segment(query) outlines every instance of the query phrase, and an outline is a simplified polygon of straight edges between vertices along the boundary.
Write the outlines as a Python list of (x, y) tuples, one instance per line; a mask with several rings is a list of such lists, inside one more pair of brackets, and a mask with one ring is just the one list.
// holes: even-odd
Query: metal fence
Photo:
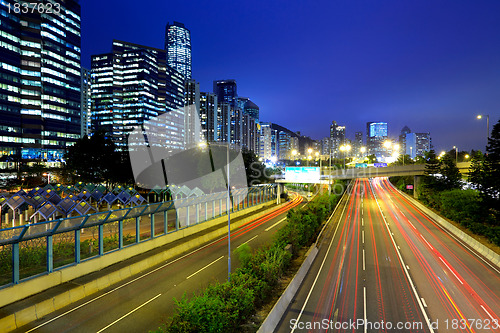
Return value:
[(173, 201), (168, 201), (112, 210), (79, 216), (58, 219), (8, 228), (0, 230), (0, 287), (17, 284), (24, 279), (50, 272), (68, 265), (76, 265), (82, 261), (99, 257), (111, 251), (118, 251), (126, 247), (174, 232), (226, 214), (229, 208), (234, 212), (275, 199), (277, 194), (276, 185), (254, 186), (245, 191), (235, 190), (231, 192), (233, 207), (227, 207), (227, 192), (223, 192), (188, 198), (175, 200), (176, 208)]

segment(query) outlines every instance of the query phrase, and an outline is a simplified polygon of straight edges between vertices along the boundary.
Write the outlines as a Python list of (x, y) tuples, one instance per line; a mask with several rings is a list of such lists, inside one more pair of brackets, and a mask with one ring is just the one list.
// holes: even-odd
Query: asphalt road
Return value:
[(431, 219), (418, 210), (390, 185), (386, 178), (356, 180), (347, 197), (334, 216), (320, 245), (319, 252), (310, 270), (282, 319), (277, 331), (284, 332), (499, 332), (500, 296), (500, 272), (441, 228)]
[[(197, 250), (172, 259), (161, 265), (83, 300), (23, 327), (18, 332), (143, 332), (156, 329), (173, 313), (174, 305), (174, 298), (180, 300), (185, 293), (190, 296), (216, 280), (225, 282), (228, 272), (228, 245), (227, 236), (216, 240)], [(248, 243), (253, 249), (270, 241), (275, 232), (284, 225), (287, 210), (301, 203), (303, 197), (297, 197), (283, 210), (257, 219), (236, 230), (231, 230), (232, 268), (236, 268), (239, 263), (235, 252), (238, 246)]]

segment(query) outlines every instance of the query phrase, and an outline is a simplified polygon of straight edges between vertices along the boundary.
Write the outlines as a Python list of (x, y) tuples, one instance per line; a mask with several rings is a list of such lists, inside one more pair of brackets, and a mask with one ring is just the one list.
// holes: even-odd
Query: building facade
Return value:
[[(61, 161), (67, 148), (75, 143), (81, 134), (81, 67), (80, 63), (81, 51), (81, 8), (77, 0), (55, 0), (64, 16), (57, 12), (40, 14), (37, 10), (20, 13), (10, 10), (19, 1), (5, 0), (0, 2), (0, 9), (2, 13), (0, 28), (0, 159), (5, 160), (45, 161), (49, 163)], [(33, 4), (27, 3), (32, 8)]]
[(387, 150), (384, 146), (384, 142), (388, 139), (388, 124), (385, 122), (368, 122), (366, 132), (366, 139), (367, 151), (368, 155), (374, 154), (378, 158), (383, 158), (388, 157)]
[(90, 136), (90, 129), (91, 107), (91, 71), (88, 69), (82, 67), (81, 70), (81, 137)]
[(184, 24), (175, 21), (171, 24), (167, 22), (165, 36), (165, 49), (167, 52), (169, 66), (181, 74), (182, 74), (185, 80), (190, 80), (192, 76), (192, 66), (191, 43), (191, 36), (190, 31), (186, 28)]
[(184, 79), (182, 75), (167, 65), (166, 51), (141, 45), (114, 40), (111, 53), (96, 55), (92, 56), (92, 70), (91, 122), (93, 131), (102, 130), (115, 142), (120, 149), (124, 149), (127, 143), (127, 134), (135, 127), (141, 125), (146, 121), (163, 115), (162, 120), (166, 129), (163, 138), (168, 146), (175, 150), (184, 149), (185, 131), (184, 103), (185, 99), (184, 89)]
[(431, 150), (432, 146), (431, 138), (429, 132), (424, 133), (407, 133), (405, 141), (406, 143), (406, 148), (405, 152), (413, 159), (418, 156), (425, 156), (425, 153)]
[(330, 146), (332, 150), (332, 156), (336, 157), (340, 157), (340, 146), (344, 144), (345, 142), (346, 134), (346, 130), (345, 126), (342, 126), (338, 125), (336, 121), (332, 121), (332, 123), (330, 126)]

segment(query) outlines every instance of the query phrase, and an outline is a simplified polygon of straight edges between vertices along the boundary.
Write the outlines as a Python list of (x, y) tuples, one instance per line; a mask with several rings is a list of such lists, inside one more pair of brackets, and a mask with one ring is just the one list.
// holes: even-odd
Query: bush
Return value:
[(188, 300), (185, 294), (181, 301), (176, 301), (177, 307), (175, 314), (170, 319), (168, 324), (159, 328), (156, 332), (238, 332), (241, 324), (249, 319), (257, 307), (263, 304), (272, 294), (280, 279), (285, 273), (291, 262), (292, 254), (284, 248), (291, 243), (295, 253), (301, 248), (310, 244), (318, 233), (323, 222), (339, 200), (340, 196), (333, 196), (324, 195), (312, 201), (305, 209), (289, 211), (287, 215), (287, 224), (278, 231), (274, 241), (271, 245), (258, 249), (251, 254), (248, 246), (241, 247), (238, 251), (242, 266), (232, 274), (230, 282), (218, 283), (209, 286), (201, 293)]

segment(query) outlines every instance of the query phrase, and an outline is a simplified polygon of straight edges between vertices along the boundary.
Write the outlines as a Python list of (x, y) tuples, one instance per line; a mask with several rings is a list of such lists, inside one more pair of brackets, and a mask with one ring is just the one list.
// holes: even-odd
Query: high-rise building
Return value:
[(167, 50), (168, 60), (168, 65), (182, 74), (185, 80), (190, 80), (192, 75), (191, 38), (190, 31), (186, 28), (184, 24), (175, 21), (171, 24), (167, 22), (165, 36), (165, 50)]
[(258, 106), (250, 100), (249, 100), (245, 103), (244, 108), (244, 112), (257, 121), (259, 120), (259, 113), (260, 111)]
[(429, 132), (425, 133), (407, 133), (405, 138), (406, 146), (406, 154), (413, 158), (417, 156), (424, 156), (426, 151), (427, 153), (432, 147), (431, 137)]
[(90, 135), (90, 128), (91, 106), (91, 74), (90, 70), (82, 67), (81, 70), (81, 131), (81, 137), (84, 137)]
[(166, 51), (141, 45), (114, 40), (111, 53), (92, 56), (92, 131), (103, 130), (121, 148), (125, 147), (127, 134), (135, 127), (142, 124), (146, 121), (166, 114), (163, 119), (166, 130), (162, 139), (169, 148), (176, 149), (183, 149), (185, 137), (185, 120), (184, 113), (185, 89), (183, 76), (166, 64)]
[(385, 122), (368, 122), (367, 124), (366, 137), (367, 135), (366, 141), (368, 154), (374, 154), (378, 158), (387, 157), (387, 150), (384, 146), (384, 142), (387, 140), (388, 132), (388, 124)]
[(185, 111), (184, 109), (185, 123), (184, 125), (185, 129), (185, 146), (192, 146), (197, 145), (203, 140), (204, 141), (206, 139), (201, 137), (202, 130), (201, 126), (200, 111), (200, 84), (192, 79), (185, 82)]
[(321, 154), (324, 155), (329, 155), (331, 154), (330, 147), (330, 141), (331, 141), (329, 137), (326, 137), (321, 140)]
[(235, 80), (230, 79), (228, 80), (218, 80), (213, 82), (213, 91), (217, 96), (220, 103), (228, 103), (232, 105), (236, 105), (237, 91), (237, 85)]
[(402, 130), (401, 131), (399, 138), (399, 143), (401, 151), (404, 152), (406, 151), (406, 135), (411, 132), (410, 128), (408, 126), (404, 126)]
[(56, 162), (61, 160), (67, 148), (75, 143), (81, 133), (81, 115), (80, 102), (81, 68), (80, 61), (81, 51), (80, 4), (75, 0), (54, 0), (57, 10), (40, 14), (31, 3), (27, 3), (29, 9), (24, 13), (17, 13), (12, 8), (19, 1), (3, 0), (0, 4), (1, 19), (0, 30), (0, 157), (7, 155), (6, 160), (18, 160)]
[(332, 150), (332, 154), (335, 158), (340, 156), (340, 146), (344, 144), (345, 142), (345, 126), (341, 126), (336, 123), (336, 121), (332, 121), (332, 123), (330, 126), (330, 142), (331, 140), (330, 146)]
[(205, 92), (200, 92), (200, 118), (202, 130), (202, 134), (205, 139), (209, 142), (214, 142), (219, 141), (218, 132), (217, 130), (218, 126), (218, 102), (216, 94)]
[(355, 153), (357, 154), (361, 154), (361, 149), (363, 146), (363, 133), (361, 132), (355, 132), (354, 149)]

